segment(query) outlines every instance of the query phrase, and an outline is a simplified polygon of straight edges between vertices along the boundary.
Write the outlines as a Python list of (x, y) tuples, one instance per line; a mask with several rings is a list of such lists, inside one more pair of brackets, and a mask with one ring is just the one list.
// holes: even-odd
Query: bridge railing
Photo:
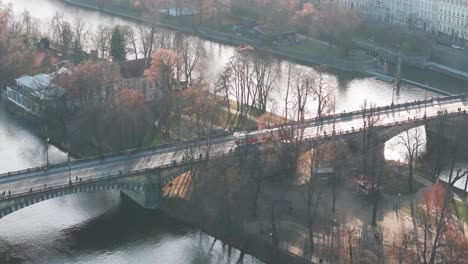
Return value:
[[(457, 95), (436, 98), (432, 98), (420, 101), (408, 102), (391, 105), (376, 107), (373, 110), (380, 114), (384, 114), (390, 112), (404, 108), (407, 108), (425, 105), (436, 101), (440, 103), (458, 100), (464, 100), (467, 98), (468, 94), (461, 94)], [(320, 119), (314, 118), (307, 119), (301, 122), (293, 121), (278, 125), (268, 127), (267, 129), (280, 128), (285, 126), (304, 125), (309, 125), (315, 123), (334, 120), (339, 120), (342, 118), (357, 116), (362, 115), (363, 110), (357, 110), (355, 111), (339, 113), (334, 115), (330, 115), (324, 116)], [(368, 111), (370, 109), (365, 109)], [(254, 129), (250, 131), (255, 131)]]
[[(438, 113), (437, 115), (425, 117), (415, 118), (409, 118), (408, 120), (398, 121), (388, 123), (376, 126), (379, 128), (385, 128), (392, 127), (398, 125), (404, 125), (417, 122), (421, 122), (421, 125), (428, 122), (428, 121), (443, 118), (454, 116), (458, 116), (461, 114), (466, 114), (466, 111), (462, 111), (458, 110), (458, 111), (449, 112), (445, 113)], [(348, 135), (360, 132), (362, 131), (362, 128), (357, 129), (351, 128), (353, 129), (342, 130), (338, 130), (328, 134), (320, 133), (313, 136), (304, 140), (306, 141), (318, 141), (336, 136), (344, 135)]]

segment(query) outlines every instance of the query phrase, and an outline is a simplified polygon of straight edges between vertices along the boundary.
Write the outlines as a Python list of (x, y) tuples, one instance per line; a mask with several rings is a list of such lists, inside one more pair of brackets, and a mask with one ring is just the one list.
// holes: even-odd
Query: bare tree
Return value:
[(323, 73), (319, 71), (316, 81), (316, 85), (314, 85), (312, 90), (312, 95), (317, 102), (316, 118), (320, 120), (324, 114), (327, 114), (333, 111), (335, 98), (335, 91), (333, 87), (329, 85), (326, 81)]
[(203, 40), (182, 34), (176, 34), (175, 47), (176, 51), (179, 55), (181, 60), (181, 66), (184, 78), (188, 85), (194, 86), (198, 86), (202, 82), (204, 78), (205, 66), (206, 52)]
[(123, 29), (126, 40), (125, 42), (127, 43), (127, 54), (132, 54), (135, 56), (135, 60), (138, 60), (139, 51), (138, 48), (138, 41), (137, 32), (135, 31), (135, 27), (129, 26)]
[(110, 46), (112, 33), (112, 29), (106, 26), (100, 25), (99, 25), (94, 35), (93, 40), (93, 46), (98, 52), (100, 58), (108, 60), (110, 55)]
[(257, 100), (254, 100), (254, 104), (261, 114), (266, 112), (267, 104), (270, 98), (271, 94), (276, 88), (276, 83), (279, 76), (279, 66), (271, 57), (267, 57), (256, 55), (253, 59), (254, 75), (254, 79), (256, 86), (255, 92), (255, 96), (251, 96)]
[(375, 134), (375, 127), (380, 121), (380, 114), (375, 104), (369, 104), (366, 98), (361, 106), (362, 128), (361, 130), (362, 134), (362, 171), (365, 176), (368, 172), (368, 164), (369, 152), (371, 145), (372, 141), (375, 140), (376, 135)]
[(417, 127), (412, 130), (407, 130), (398, 136), (399, 144), (403, 145), (405, 149), (406, 153), (407, 160), (409, 172), (409, 177), (408, 181), (410, 193), (413, 191), (413, 179), (415, 162), (417, 161), (419, 152), (421, 147), (425, 144), (425, 140), (422, 136), (422, 127)]
[(72, 26), (69, 22), (64, 19), (63, 14), (56, 13), (51, 20), (50, 25), (52, 32), (53, 39), (55, 43), (59, 48), (62, 54), (68, 58), (70, 51), (74, 37), (74, 34)]

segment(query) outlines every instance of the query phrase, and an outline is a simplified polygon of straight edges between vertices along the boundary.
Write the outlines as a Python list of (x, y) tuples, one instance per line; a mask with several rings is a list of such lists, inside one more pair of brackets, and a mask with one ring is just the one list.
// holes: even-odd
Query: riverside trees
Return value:
[(0, 87), (12, 80), (16, 76), (26, 73), (31, 70), (31, 66), (33, 58), (32, 48), (23, 41), (19, 33), (15, 29), (11, 12), (11, 7), (4, 5), (0, 0), (0, 78)]

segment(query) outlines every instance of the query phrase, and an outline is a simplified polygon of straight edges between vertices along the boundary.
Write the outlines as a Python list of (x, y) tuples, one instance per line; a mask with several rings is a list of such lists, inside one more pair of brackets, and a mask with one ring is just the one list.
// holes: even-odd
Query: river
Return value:
[[(166, 264), (179, 263), (184, 264), (235, 263), (238, 252), (232, 255), (230, 260), (223, 252), (218, 242), (212, 250), (210, 246), (213, 238), (200, 234), (199, 230), (184, 225), (159, 212), (143, 210), (130, 203), (122, 201), (118, 192), (102, 192), (100, 193), (71, 195), (42, 202), (14, 213), (0, 220), (0, 260), (7, 255), (11, 256), (9, 263), (42, 263), (47, 264), (70, 263), (144, 263)], [(400, 102), (419, 100), (436, 95), (413, 86), (402, 86), (398, 91), (394, 91), (392, 85), (369, 77), (334, 71), (325, 71), (328, 83), (337, 89), (337, 111), (349, 111), (358, 109), (365, 98), (380, 106)], [(0, 104), (0, 173), (37, 166), (46, 163), (46, 145), (26, 125), (13, 118)], [(5, 0), (13, 4), (14, 13), (19, 14), (26, 8), (33, 16), (39, 18), (45, 30), (48, 20), (57, 12), (62, 13), (69, 20), (79, 17), (83, 17), (91, 29), (99, 25), (134, 24), (134, 22), (64, 4), (59, 0)], [(210, 71), (213, 76), (222, 69), (235, 50), (231, 47), (207, 41)], [(400, 159), (403, 155), (396, 142), (389, 142), (385, 152), (387, 158)], [(66, 154), (50, 145), (49, 154), (51, 162), (60, 162), (66, 160)], [(285, 91), (279, 90), (270, 104), (269, 109), (277, 108)], [(262, 263), (252, 257), (247, 256), (242, 263), (249, 264)], [(447, 84), (458, 88), (461, 84), (449, 81)], [(282, 62), (284, 68), (288, 62)], [(312, 110), (314, 102), (310, 102)]]

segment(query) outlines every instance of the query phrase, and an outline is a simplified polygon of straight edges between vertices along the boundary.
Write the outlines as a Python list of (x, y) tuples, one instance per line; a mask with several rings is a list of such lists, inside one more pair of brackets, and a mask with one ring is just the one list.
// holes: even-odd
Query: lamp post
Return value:
[(46, 138), (46, 169), (49, 165), (49, 142), (50, 140), (48, 134), (47, 126), (44, 123), (44, 130)]
[(70, 154), (70, 146), (68, 142), (67, 147), (68, 145), (67, 158), (69, 173), (69, 185), (72, 185), (71, 173), (71, 169)]
[(426, 113), (427, 99), (427, 89), (425, 92), (425, 99), (424, 114), (424, 120), (426, 117)]
[(49, 164), (49, 141), (50, 141), (49, 137), (47, 137), (46, 142), (47, 142), (46, 147), (46, 165), (48, 168)]

